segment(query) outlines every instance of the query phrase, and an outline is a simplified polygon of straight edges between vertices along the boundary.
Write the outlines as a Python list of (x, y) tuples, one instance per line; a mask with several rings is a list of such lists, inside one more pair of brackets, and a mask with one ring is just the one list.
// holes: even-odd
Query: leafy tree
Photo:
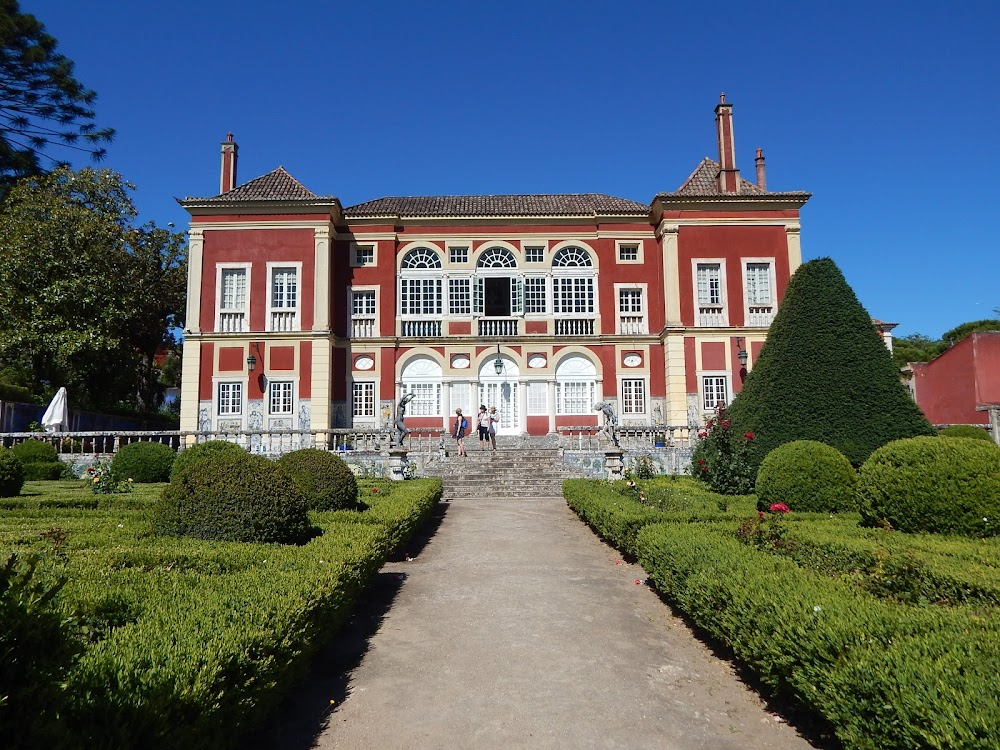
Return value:
[(74, 79), (72, 61), (56, 51), (57, 40), (44, 31), (44, 26), (33, 15), (20, 12), (18, 0), (0, 0), (0, 188), (8, 186), (18, 177), (43, 172), (40, 156), (56, 164), (61, 161), (45, 153), (55, 145), (87, 153), (98, 161), (106, 154), (102, 144), (112, 141), (115, 132), (111, 128), (97, 129), (93, 121), (95, 116), (92, 106), (97, 95)]
[(793, 275), (758, 360), (728, 412), (735, 434), (751, 432), (756, 436), (749, 446), (749, 458), (756, 470), (765, 455), (775, 447), (794, 440), (815, 440), (837, 448), (857, 467), (877, 447), (897, 438), (935, 434), (932, 428), (900, 382), (899, 375), (879, 334), (835, 263), (827, 257), (804, 263)]
[(924, 362), (929, 361), (940, 354), (947, 347), (941, 340), (933, 339), (922, 334), (918, 333), (903, 337), (894, 337), (892, 342), (893, 346), (892, 359), (894, 366), (898, 369), (905, 367), (908, 362)]
[(185, 288), (184, 236), (152, 225), (135, 226), (136, 211), (128, 194), (133, 187), (112, 171), (85, 169), (78, 172), (62, 167), (47, 175), (21, 179), (10, 191), (0, 213), (0, 367), (28, 372), (27, 382), (44, 398), (51, 389), (65, 384), (77, 405), (104, 408), (127, 405), (149, 411), (157, 409), (158, 374), (152, 364), (155, 350), (173, 339), (171, 330), (182, 323)]

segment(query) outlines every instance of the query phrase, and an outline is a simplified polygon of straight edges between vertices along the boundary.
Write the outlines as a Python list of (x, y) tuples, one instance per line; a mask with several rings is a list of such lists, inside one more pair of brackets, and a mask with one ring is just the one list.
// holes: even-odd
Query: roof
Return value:
[(225, 193), (208, 198), (187, 198), (185, 202), (192, 201), (218, 203), (253, 201), (284, 201), (334, 202), (338, 200), (332, 196), (319, 196), (306, 188), (282, 167), (278, 168), (262, 176), (249, 181)]
[(344, 211), (347, 218), (383, 216), (431, 217), (554, 216), (647, 216), (650, 209), (649, 205), (605, 194), (587, 193), (582, 194), (510, 195), (437, 196), (407, 197), (386, 197), (348, 207)]
[(793, 197), (806, 197), (811, 194), (799, 191), (787, 192), (774, 192), (765, 190), (741, 177), (739, 181), (739, 193), (731, 193), (720, 191), (718, 183), (718, 176), (721, 170), (720, 164), (707, 156), (676, 191), (669, 193), (661, 193), (656, 197), (737, 197), (741, 198), (750, 197), (770, 198)]

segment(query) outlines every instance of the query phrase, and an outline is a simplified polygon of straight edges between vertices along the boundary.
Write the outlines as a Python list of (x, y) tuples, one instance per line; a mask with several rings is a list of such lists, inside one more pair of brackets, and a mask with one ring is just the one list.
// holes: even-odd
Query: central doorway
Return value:
[(504, 367), (501, 374), (497, 375), (494, 366), (494, 360), (490, 359), (485, 362), (479, 374), (479, 403), (487, 406), (488, 410), (492, 406), (496, 406), (500, 417), (500, 425), (497, 435), (515, 435), (520, 433), (520, 411), (518, 403), (518, 384), (519, 372), (517, 366), (509, 359), (501, 357)]

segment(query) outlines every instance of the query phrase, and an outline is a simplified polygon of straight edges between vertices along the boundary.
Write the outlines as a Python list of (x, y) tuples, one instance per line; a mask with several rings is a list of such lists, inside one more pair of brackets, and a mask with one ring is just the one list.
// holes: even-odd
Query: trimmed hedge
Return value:
[(964, 610), (942, 611), (889, 604), (852, 590), (848, 584), (802, 569), (789, 559), (755, 551), (737, 542), (731, 528), (694, 524), (656, 524), (641, 530), (636, 541), (640, 562), (658, 588), (700, 627), (731, 646), (739, 658), (751, 666), (778, 694), (795, 697), (830, 721), (843, 745), (861, 750), (899, 750), (918, 748), (990, 748), (1000, 746), (1000, 708), (996, 700), (996, 676), (1000, 670), (1000, 622)]
[(904, 532), (954, 533), (972, 537), (986, 537), (1000, 534), (1000, 451), (995, 445), (977, 440), (943, 437), (920, 437), (890, 442), (875, 452), (860, 469), (857, 493), (859, 509), (866, 524), (872, 526), (885, 525)]
[(192, 462), (171, 479), (153, 513), (154, 529), (164, 534), (216, 540), (252, 542), (302, 543), (312, 536), (313, 530), (308, 518), (305, 499), (290, 478), (270, 460), (241, 450), (239, 454), (220, 452)]
[(349, 466), (339, 457), (322, 449), (308, 448), (290, 452), (281, 456), (276, 465), (289, 476), (306, 499), (307, 507), (311, 510), (325, 511), (349, 508), (357, 504), (358, 485), (357, 480)]
[(664, 520), (662, 512), (619, 493), (602, 483), (583, 479), (570, 479), (563, 482), (564, 495), (570, 507), (604, 539), (627, 555), (636, 556), (635, 541), (637, 534), (644, 526)]
[(157, 483), (169, 481), (176, 454), (172, 448), (162, 443), (145, 441), (124, 445), (114, 456), (111, 463), (112, 475), (120, 480), (129, 478), (138, 483)]
[(185, 469), (188, 465), (205, 457), (223, 453), (232, 455), (247, 454), (246, 450), (234, 443), (222, 440), (213, 440), (199, 443), (178, 452), (175, 456), (170, 473), (171, 479)]
[(53, 462), (58, 461), (58, 455), (54, 446), (48, 442), (42, 440), (30, 439), (14, 444), (10, 449), (15, 456), (24, 464), (39, 462)]
[(760, 466), (756, 481), (756, 491), (759, 501), (765, 509), (774, 503), (783, 503), (794, 511), (817, 512), (839, 512), (857, 509), (854, 494), (857, 481), (856, 473), (849, 460), (835, 448), (813, 440), (798, 440), (781, 445), (767, 454)]
[(15, 497), (19, 495), (24, 483), (24, 470), (21, 462), (12, 451), (0, 445), (0, 497)]
[(940, 430), (938, 434), (943, 437), (964, 438), (983, 440), (993, 442), (993, 437), (986, 429), (972, 425), (951, 425)]
[(23, 463), (24, 477), (26, 481), (36, 481), (45, 480), (49, 481), (70, 478), (66, 475), (72, 476), (70, 467), (59, 460), (51, 462), (29, 462)]

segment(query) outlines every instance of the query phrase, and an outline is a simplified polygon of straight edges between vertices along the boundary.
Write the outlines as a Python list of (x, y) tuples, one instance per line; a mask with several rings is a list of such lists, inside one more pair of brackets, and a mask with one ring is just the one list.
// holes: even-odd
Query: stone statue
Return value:
[(616, 432), (617, 433), (618, 419), (610, 405), (604, 402), (598, 402), (594, 404), (594, 410), (602, 412), (605, 418), (604, 428), (603, 431), (608, 437), (615, 447), (620, 447)]
[(409, 402), (415, 398), (415, 394), (411, 393), (406, 393), (400, 400), (397, 406), (395, 426), (397, 433), (397, 447), (402, 447), (404, 438), (409, 431), (405, 426), (404, 422), (406, 407)]

